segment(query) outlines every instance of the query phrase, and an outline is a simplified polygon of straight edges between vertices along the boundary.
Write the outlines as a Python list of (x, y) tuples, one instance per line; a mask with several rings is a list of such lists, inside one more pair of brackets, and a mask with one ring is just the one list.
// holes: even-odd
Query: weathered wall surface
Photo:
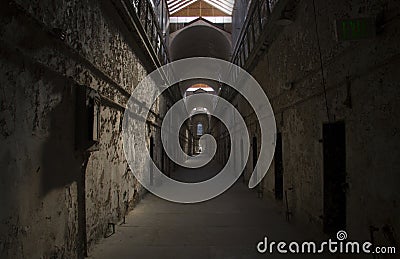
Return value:
[[(399, 13), (399, 4), (392, 1), (315, 1), (319, 36), (326, 82), (326, 95), (330, 121), (344, 121), (346, 134), (347, 212), (347, 229), (352, 239), (370, 239), (370, 225), (379, 229), (373, 234), (376, 241), (387, 245), (399, 243), (400, 229), (399, 217), (400, 213), (398, 184), (400, 180), (399, 175), (399, 121), (397, 113), (400, 104), (399, 79), (399, 21), (395, 15)], [(277, 123), (278, 131), (282, 133), (283, 145), (284, 189), (288, 191), (289, 208), (295, 221), (316, 226), (321, 230), (323, 219), (323, 158), (322, 125), (328, 122), (327, 111), (321, 76), (320, 64), (312, 1), (306, 0), (297, 5), (294, 23), (281, 28), (282, 32), (263, 55), (252, 74), (263, 87), (273, 106)], [(374, 17), (378, 15), (384, 10), (383, 30), (373, 39), (350, 42), (337, 42), (335, 38), (334, 21), (338, 19), (362, 17)], [(274, 192), (274, 164), (264, 181), (265, 193)], [(292, 89), (286, 89), (287, 83), (293, 83)], [(256, 129), (252, 129), (252, 135), (256, 135)]]
[[(130, 36), (109, 1), (9, 1), (1, 3), (0, 34), (1, 55), (0, 70), (1, 97), (0, 136), (1, 147), (0, 154), (1, 193), (0, 228), (0, 258), (75, 258), (81, 255), (86, 239), (89, 247), (94, 241), (104, 236), (108, 223), (116, 223), (124, 216), (128, 206), (131, 210), (144, 191), (131, 174), (124, 157), (122, 144), (121, 129), (123, 110), (131, 92), (139, 81), (147, 74), (142, 61), (138, 59), (137, 52), (142, 50), (133, 48)], [(77, 150), (75, 144), (76, 134), (80, 134), (76, 120), (75, 93), (77, 84), (96, 90), (101, 95), (99, 141), (96, 150), (85, 156), (83, 150)], [(157, 107), (163, 106), (162, 99)]]

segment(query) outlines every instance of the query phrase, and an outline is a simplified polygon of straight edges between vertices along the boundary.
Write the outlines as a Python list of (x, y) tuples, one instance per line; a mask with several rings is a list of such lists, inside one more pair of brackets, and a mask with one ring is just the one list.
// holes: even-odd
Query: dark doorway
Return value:
[(282, 137), (281, 133), (277, 133), (276, 147), (275, 152), (275, 156), (274, 160), (275, 166), (275, 198), (279, 200), (283, 199), (283, 164)]
[[(244, 166), (243, 155), (244, 151), (243, 146), (243, 139), (241, 139), (240, 142), (240, 165), (242, 169)], [(245, 182), (245, 175), (244, 170), (245, 172), (244, 168), (242, 172), (242, 178), (244, 184)]]
[[(253, 140), (253, 159), (252, 158), (253, 164), (253, 174), (257, 175), (257, 171), (256, 167), (258, 159), (258, 146), (257, 139), (254, 135)], [(259, 198), (262, 198), (263, 196), (263, 181), (261, 181), (257, 186), (257, 193)]]
[(240, 144), (240, 153), (241, 163), (241, 167), (245, 166), (244, 165), (243, 158), (244, 149), (243, 148), (243, 139), (241, 139)]
[[(150, 148), (149, 146), (150, 152), (149, 150), (150, 154), (150, 157), (153, 162), (154, 160), (154, 139), (151, 135), (150, 140)], [(150, 166), (150, 185), (153, 185), (153, 168), (154, 167)], [(149, 161), (150, 163), (151, 166), (151, 161)]]
[(167, 175), (166, 171), (164, 167), (164, 152), (162, 149), (161, 154), (161, 172), (162, 172), (166, 175)]
[(253, 137), (253, 160), (252, 158), (253, 164), (253, 170), (255, 169), (257, 162), (258, 153), (258, 149), (257, 138), (255, 137)]
[(334, 234), (340, 230), (344, 230), (346, 226), (346, 161), (345, 130), (345, 126), (344, 122), (327, 123), (323, 125), (323, 139), (324, 185), (324, 211), (323, 224), (324, 232), (328, 234)]

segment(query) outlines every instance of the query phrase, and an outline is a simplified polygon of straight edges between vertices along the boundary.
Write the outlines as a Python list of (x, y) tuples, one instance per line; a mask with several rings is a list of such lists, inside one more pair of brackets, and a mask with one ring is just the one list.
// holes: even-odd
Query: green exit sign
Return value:
[(358, 18), (354, 19), (336, 20), (336, 29), (337, 37), (338, 41), (350, 41), (355, 40), (370, 39), (376, 37), (376, 23), (374, 18)]

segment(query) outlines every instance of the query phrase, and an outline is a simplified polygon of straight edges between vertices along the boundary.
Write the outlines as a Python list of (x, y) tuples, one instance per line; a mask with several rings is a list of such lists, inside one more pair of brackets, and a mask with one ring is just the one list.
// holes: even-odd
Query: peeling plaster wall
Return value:
[[(398, 187), (400, 169), (398, 159), (400, 155), (398, 146), (400, 142), (399, 131), (400, 122), (397, 112), (400, 103), (399, 80), (399, 19), (395, 15), (399, 13), (399, 4), (394, 1), (316, 1), (318, 31), (320, 39), (327, 89), (327, 102), (331, 121), (344, 121), (346, 129), (346, 168), (348, 188), (346, 195), (347, 199), (347, 229), (352, 239), (370, 240), (370, 226), (378, 227), (378, 231), (374, 233), (376, 242), (388, 245), (399, 244), (400, 230), (400, 195)], [(314, 21), (312, 1), (306, 0), (298, 3), (294, 24), (282, 27), (282, 31), (265, 52), (252, 73), (268, 95), (275, 113), (278, 130), (282, 132), (283, 146), (284, 189), (294, 188), (288, 191), (289, 208), (295, 221), (322, 229), (323, 205), (323, 144), (319, 141), (322, 137), (322, 125), (328, 121), (321, 77), (318, 48)], [(385, 9), (384, 28), (374, 39), (340, 43), (335, 40), (334, 21), (338, 19), (375, 16), (379, 13)], [(264, 192), (270, 195), (274, 190), (274, 163), (264, 181)], [(347, 89), (349, 81), (352, 107), (345, 104), (349, 95)], [(285, 89), (285, 83), (293, 82), (293, 89)], [(256, 120), (248, 120), (249, 125)], [(281, 203), (284, 211), (285, 203)], [(251, 134), (256, 134), (253, 128)]]
[[(141, 60), (137, 56), (138, 50), (129, 43), (131, 39), (110, 2), (86, 0), (72, 1), (20, 1), (2, 2), (0, 10), (0, 75), (1, 95), (0, 102), (0, 159), (1, 189), (0, 202), (2, 206), (0, 213), (0, 258), (74, 258), (82, 256), (85, 238), (89, 247), (106, 233), (108, 222), (116, 223), (121, 220), (127, 209), (132, 209), (144, 192), (129, 170), (123, 154), (121, 131), (122, 113), (128, 98), (124, 92), (130, 93), (136, 85), (147, 73)], [(87, 161), (82, 153), (75, 149), (75, 122), (75, 90), (77, 83), (91, 88), (118, 105), (102, 104), (100, 114), (100, 137), (97, 151), (92, 151)], [(162, 97), (156, 107), (161, 107), (165, 104)], [(65, 40), (60, 40), (61, 31), (65, 31)]]

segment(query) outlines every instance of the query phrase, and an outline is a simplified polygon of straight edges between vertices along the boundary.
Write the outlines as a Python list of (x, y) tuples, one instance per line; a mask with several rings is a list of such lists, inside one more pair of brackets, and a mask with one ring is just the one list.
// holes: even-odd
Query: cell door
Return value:
[[(150, 145), (149, 149), (150, 155), (151, 160), (154, 161), (154, 138), (152, 137), (150, 137)], [(153, 185), (153, 168), (151, 165), (150, 170), (150, 185)]]
[(257, 138), (255, 137), (253, 137), (253, 150), (252, 155), (253, 153), (253, 160), (252, 158), (253, 164), (253, 170), (255, 169), (257, 162), (257, 158), (258, 152), (257, 148), (258, 148)]
[(323, 125), (323, 159), (324, 181), (323, 179), (324, 209), (323, 224), (324, 232), (328, 234), (334, 234), (340, 230), (344, 230), (346, 226), (346, 154), (345, 131), (345, 126), (344, 122), (336, 122)]
[(277, 133), (277, 139), (276, 143), (274, 159), (275, 171), (275, 198), (279, 200), (283, 199), (283, 159), (282, 142), (282, 138), (281, 133)]

